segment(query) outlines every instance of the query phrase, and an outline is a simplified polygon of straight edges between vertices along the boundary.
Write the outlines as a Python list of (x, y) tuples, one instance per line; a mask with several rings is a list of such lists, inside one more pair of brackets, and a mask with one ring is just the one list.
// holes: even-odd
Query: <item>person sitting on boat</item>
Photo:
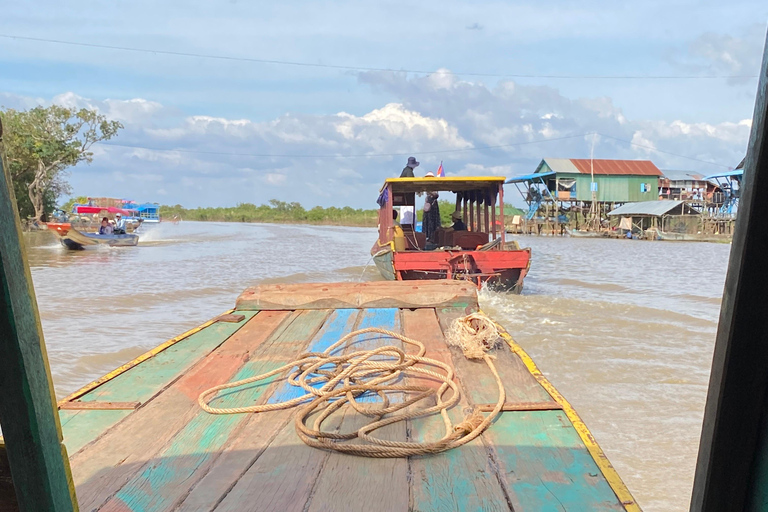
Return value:
[(401, 173), (400, 178), (407, 178), (405, 177), (414, 178), (414, 171), (415, 167), (419, 166), (419, 162), (412, 156), (408, 158), (406, 166)]
[(109, 222), (108, 218), (104, 217), (101, 222), (101, 225), (99, 229), (99, 234), (102, 235), (109, 235), (113, 234), (113, 228)]
[(453, 223), (450, 229), (454, 231), (465, 231), (468, 229), (462, 219), (462, 215), (460, 211), (455, 211), (451, 214), (451, 218)]
[(115, 218), (114, 234), (126, 234), (126, 221), (122, 217), (121, 213), (116, 213)]

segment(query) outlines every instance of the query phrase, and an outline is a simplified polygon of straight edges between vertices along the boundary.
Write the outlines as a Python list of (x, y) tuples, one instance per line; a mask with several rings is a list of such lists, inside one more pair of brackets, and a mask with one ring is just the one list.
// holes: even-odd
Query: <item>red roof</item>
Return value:
[[(594, 174), (609, 175), (632, 175), (663, 176), (662, 172), (651, 161), (645, 160), (621, 160), (593, 159), (594, 170)], [(590, 174), (590, 159), (570, 159), (573, 164), (580, 173)]]

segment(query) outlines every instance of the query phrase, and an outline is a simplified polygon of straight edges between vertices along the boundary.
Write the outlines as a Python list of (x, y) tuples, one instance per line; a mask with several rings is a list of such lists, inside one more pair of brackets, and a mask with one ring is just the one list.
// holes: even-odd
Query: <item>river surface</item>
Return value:
[[(533, 237), (519, 237), (520, 245), (533, 247), (532, 265), (522, 296), (482, 292), (482, 309), (501, 321), (581, 415), (644, 510), (663, 511), (688, 510), (719, 309), (730, 246), (725, 244)], [(265, 282), (346, 281), (381, 279), (367, 256), (377, 232), (367, 228), (187, 222), (153, 226), (142, 237), (139, 247), (74, 252), (64, 250), (48, 232), (26, 234), (29, 257), (57, 395), (61, 397), (157, 345), (233, 307), (236, 296), (247, 286)]]

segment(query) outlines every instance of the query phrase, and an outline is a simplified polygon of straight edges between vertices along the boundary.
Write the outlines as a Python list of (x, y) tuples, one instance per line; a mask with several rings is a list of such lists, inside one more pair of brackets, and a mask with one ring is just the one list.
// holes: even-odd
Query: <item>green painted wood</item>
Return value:
[(225, 342), (166, 389), (115, 427), (72, 457), (71, 461), (80, 507), (87, 511), (98, 508), (140, 471), (148, 459), (154, 456), (166, 446), (169, 440), (200, 412), (197, 401), (199, 394), (214, 384), (229, 381), (237, 371), (241, 369), (247, 358), (246, 354), (253, 353), (271, 336), (278, 336), (292, 319), (291, 312), (262, 312), (252, 318)]
[[(247, 321), (238, 324), (221, 322), (215, 323), (181, 341), (101, 385), (79, 399), (83, 401), (133, 401), (146, 402), (186, 372), (189, 368), (217, 348), (246, 323)], [(70, 453), (73, 454), (133, 412), (129, 410), (66, 410), (58, 412), (63, 418), (64, 437)], [(243, 312), (248, 320), (257, 312)]]
[(567, 510), (620, 511), (624, 509), (563, 411), (502, 412), (501, 416), (482, 436), (492, 445), (496, 454), (503, 482), (508, 486), (508, 493), (514, 510), (555, 511)]
[(2, 144), (2, 123), (0, 122), (0, 232), (0, 388), (0, 420), (18, 503), (22, 510), (69, 511), (77, 509), (68, 463), (61, 440), (61, 429), (56, 412), (55, 397), (39, 315), (29, 268), (10, 174), (5, 165), (5, 153)]
[[(140, 510), (144, 512), (166, 510), (173, 508), (185, 497), (191, 487), (203, 477), (217, 457), (225, 450), (231, 439), (250, 418), (250, 414), (211, 415), (201, 410), (181, 431), (172, 438), (167, 447), (149, 461), (140, 472), (125, 485), (101, 510), (108, 511)], [(254, 353), (232, 380), (239, 380), (270, 371), (285, 364), (296, 356), (320, 328), (328, 316), (328, 311), (310, 310), (299, 313), (280, 335), (268, 341)], [(259, 384), (250, 384), (222, 392), (210, 402), (214, 407), (240, 407), (264, 402), (273, 390), (274, 377)]]
[[(430, 456), (410, 458), (412, 511), (429, 511), (433, 510), (462, 512), (471, 510), (498, 511), (508, 511), (507, 501), (491, 462), (491, 458), (482, 440), (478, 438), (467, 444), (449, 451)], [(402, 312), (405, 336), (422, 341), (427, 349), (426, 356), (453, 366), (451, 354), (446, 345), (435, 311), (430, 308)], [(437, 441), (445, 431), (442, 418), (438, 415), (410, 420), (410, 441), (421, 442)], [(464, 419), (463, 411), (468, 405), (464, 397), (461, 402), (448, 412), (455, 425)], [(436, 388), (440, 385), (438, 381), (423, 378), (417, 379), (409, 377), (408, 384), (429, 385)]]

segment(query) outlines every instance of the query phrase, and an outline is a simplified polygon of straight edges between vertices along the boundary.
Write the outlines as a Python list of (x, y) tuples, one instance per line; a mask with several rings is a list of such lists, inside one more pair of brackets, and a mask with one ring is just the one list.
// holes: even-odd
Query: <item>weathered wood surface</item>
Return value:
[[(481, 439), (476, 439), (464, 446), (432, 456), (414, 457), (410, 459), (411, 485), (411, 510), (420, 511), (434, 510), (463, 512), (473, 510), (496, 511), (508, 510), (507, 499), (499, 482), (488, 452)], [(434, 309), (420, 309), (413, 311), (403, 311), (404, 335), (423, 342), (427, 349), (427, 356), (453, 366), (452, 357), (445, 343), (437, 317)], [(445, 429), (442, 417), (435, 415), (423, 418), (416, 418), (410, 421), (411, 442), (436, 441)], [(467, 402), (465, 397), (450, 413), (451, 420), (456, 424), (463, 420)], [(409, 384), (439, 386), (440, 382), (427, 378), (409, 378)]]
[(73, 401), (71, 402), (65, 402), (59, 405), (59, 409), (63, 410), (67, 409), (72, 410), (133, 410), (139, 407), (142, 403), (137, 401), (129, 402), (91, 401), (87, 402), (79, 401)]
[[(206, 476), (195, 486), (180, 508), (191, 510), (208, 510), (221, 501), (217, 510), (241, 512), (243, 503), (259, 503), (262, 511), (302, 511), (319, 472), (329, 453), (307, 447), (296, 435), (293, 421), (288, 421), (296, 411), (287, 410), (253, 415), (233, 440), (227, 450), (214, 464)], [(307, 352), (322, 352), (354, 328), (359, 310), (336, 310), (306, 348)], [(292, 386), (284, 378), (270, 397), (267, 403), (275, 403), (295, 398), (304, 394), (302, 389)], [(334, 428), (330, 422), (327, 428)]]
[(153, 457), (166, 445), (171, 438), (200, 413), (197, 398), (201, 392), (215, 384), (229, 380), (246, 362), (250, 354), (270, 336), (280, 335), (289, 323), (291, 312), (263, 312), (254, 317), (207, 358), (193, 368), (167, 389), (110, 431), (72, 457), (72, 464), (80, 505), (83, 510), (89, 510), (102, 504), (113, 495)]
[[(214, 323), (148, 359), (109, 380), (80, 398), (82, 402), (97, 401), (134, 401), (147, 402), (184, 374), (191, 367), (209, 354), (223, 343), (245, 324), (221, 323)], [(133, 412), (129, 410), (61, 410), (60, 414), (64, 431), (64, 438), (71, 454), (75, 453), (109, 428), (117, 424)], [(256, 312), (248, 312), (249, 319)]]
[[(140, 510), (147, 512), (172, 509), (188, 494), (189, 490), (208, 470), (228, 444), (231, 438), (245, 423), (250, 416), (246, 414), (214, 415), (199, 410), (197, 414), (176, 434), (156, 456), (149, 460), (140, 471), (101, 508), (105, 511)], [(303, 311), (296, 314), (292, 322), (277, 336), (272, 336), (264, 343), (258, 347), (231, 380), (241, 380), (273, 370), (293, 359), (323, 324), (328, 315), (327, 311)], [(209, 402), (213, 407), (239, 407), (263, 403), (272, 391), (275, 376), (258, 384), (250, 384), (222, 392)]]
[(261, 285), (247, 289), (237, 298), (237, 310), (330, 309), (403, 308), (438, 307), (477, 307), (477, 298), (476, 287), (469, 283), (458, 281), (425, 281), (413, 282), (385, 281), (381, 282), (343, 283), (322, 284), (318, 283)]
[(223, 314), (216, 318), (215, 321), (220, 322), (238, 323), (243, 321), (245, 319), (245, 315), (239, 314)]
[(10, 471), (10, 467), (7, 456), (6, 448), (3, 442), (0, 442), (0, 512), (16, 512), (19, 510), (12, 478)]
[(55, 397), (39, 315), (24, 243), (10, 171), (6, 166), (2, 135), (3, 126), (0, 119), (0, 355), (0, 418), (8, 459), (12, 472), (17, 501), (22, 510), (73, 511), (76, 506), (70, 471), (56, 409)]
[[(408, 461), (404, 458), (386, 459), (374, 459), (331, 452), (314, 486), (311, 499), (306, 510), (310, 512), (323, 511), (352, 512), (362, 510), (373, 512), (380, 511), (407, 510), (409, 502)], [(395, 309), (370, 309), (363, 312), (357, 328), (379, 327), (396, 332), (401, 330), (399, 310)], [(340, 420), (339, 431), (344, 432), (353, 432), (370, 422), (370, 418), (357, 413), (349, 406), (333, 414), (330, 420)], [(386, 345), (402, 346), (401, 341), (378, 334), (366, 334), (348, 346), (348, 351), (369, 350)], [(380, 429), (373, 434), (379, 438), (395, 441), (407, 441), (406, 424), (401, 422)], [(371, 407), (377, 407), (381, 402), (379, 397), (358, 397), (359, 402)], [(402, 400), (401, 396), (389, 395), (391, 401)]]
[[(445, 346), (443, 330), (452, 318), (465, 312), (464, 307), (442, 309), (358, 309), (244, 312), (255, 316), (231, 337), (222, 331), (206, 353), (119, 423), (103, 431), (71, 458), (83, 510), (123, 511), (200, 510), (235, 511), (456, 510), (591, 510), (622, 510), (620, 503), (567, 416), (514, 353), (504, 347), (497, 355), (497, 364), (509, 394), (503, 415), (479, 438), (459, 448), (436, 455), (403, 459), (377, 459), (346, 455), (307, 447), (296, 435), (293, 419), (297, 409), (256, 414), (208, 415), (195, 404), (199, 393), (214, 385), (247, 377), (278, 367), (307, 351), (321, 352), (353, 329), (374, 326), (400, 332), (424, 342), (428, 356), (455, 366), (463, 400), (449, 412), (455, 425), (475, 406), (485, 408), (497, 402), (497, 388), (488, 369), (468, 365), (464, 355)], [(305, 394), (286, 382), (285, 375), (272, 378), (269, 383), (222, 392), (211, 404), (222, 406), (280, 402)], [(388, 426), (374, 434), (387, 439), (419, 441), (434, 440), (443, 432), (442, 418), (434, 416)], [(349, 432), (368, 422), (350, 408), (342, 408), (325, 421), (325, 430)], [(348, 352), (402, 342), (370, 332), (343, 349)], [(409, 377), (406, 382), (439, 386), (438, 380)], [(376, 406), (377, 396), (359, 397), (365, 406)], [(126, 411), (61, 411), (93, 414)], [(398, 393), (389, 399), (403, 400)]]
[(765, 318), (768, 307), (768, 272), (765, 265), (765, 257), (768, 252), (768, 232), (765, 226), (768, 204), (764, 197), (768, 191), (768, 40), (766, 40), (746, 160), (737, 220), (731, 250), (713, 359), (697, 464), (691, 507), (692, 511), (717, 511), (768, 510), (768, 371), (768, 323)]

